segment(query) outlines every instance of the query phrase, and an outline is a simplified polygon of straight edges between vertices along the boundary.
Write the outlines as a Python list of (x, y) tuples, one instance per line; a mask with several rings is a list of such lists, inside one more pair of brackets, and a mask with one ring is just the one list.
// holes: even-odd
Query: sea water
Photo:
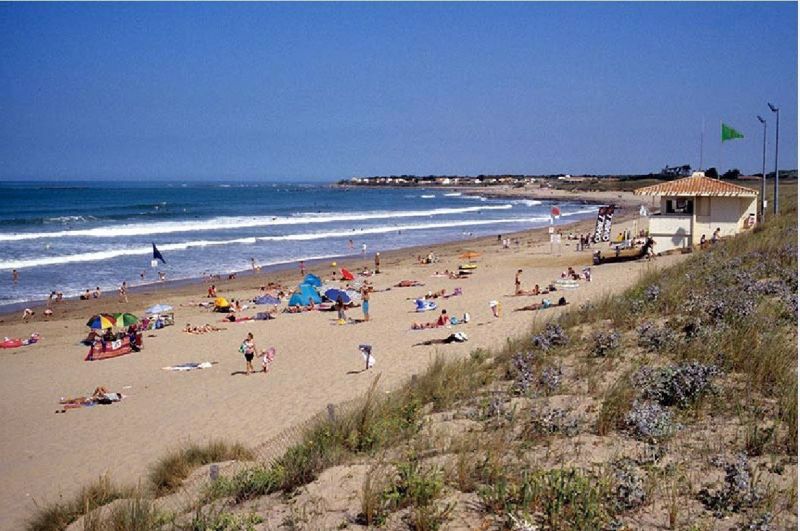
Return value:
[[(344, 188), (327, 185), (264, 183), (9, 182), (0, 185), (0, 306), (47, 297), (55, 289), (70, 297), (99, 286), (104, 291), (117, 288), (124, 280), (131, 286), (159, 281), (159, 271), (168, 280), (185, 279), (251, 269), (252, 259), (261, 266), (360, 254), (365, 243), (369, 259), (378, 251), (529, 229), (550, 224), (550, 201), (496, 199), (441, 190), (416, 188), (382, 189), (361, 187)], [(587, 204), (559, 202), (564, 222), (592, 216), (596, 209)], [(153, 242), (167, 261), (151, 268)], [(12, 269), (19, 272), (19, 282), (12, 283)]]

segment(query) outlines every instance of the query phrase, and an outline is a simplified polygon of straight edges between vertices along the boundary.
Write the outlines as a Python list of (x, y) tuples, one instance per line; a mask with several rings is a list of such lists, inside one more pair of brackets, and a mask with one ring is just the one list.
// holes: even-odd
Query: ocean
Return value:
[[(364, 243), (370, 256), (379, 251), (529, 229), (549, 225), (552, 202), (502, 199), (464, 195), (453, 191), (421, 189), (341, 188), (322, 184), (239, 183), (69, 182), (0, 182), (0, 307), (27, 301), (46, 299), (51, 291), (60, 290), (69, 298), (99, 286), (104, 291), (117, 289), (123, 280), (132, 286), (158, 282), (160, 271), (169, 280), (188, 279), (251, 269), (251, 257), (262, 267), (359, 254)], [(561, 223), (595, 215), (591, 205), (559, 202)], [(151, 268), (152, 244), (156, 244), (166, 261)], [(19, 272), (19, 282), (11, 282), (14, 268)]]

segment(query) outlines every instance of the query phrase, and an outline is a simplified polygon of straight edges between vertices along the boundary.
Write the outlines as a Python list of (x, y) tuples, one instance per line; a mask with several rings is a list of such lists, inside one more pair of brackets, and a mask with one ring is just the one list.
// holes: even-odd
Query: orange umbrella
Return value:
[(476, 252), (472, 251), (467, 251), (460, 255), (460, 258), (465, 259), (471, 259), (476, 258), (481, 256), (481, 253)]

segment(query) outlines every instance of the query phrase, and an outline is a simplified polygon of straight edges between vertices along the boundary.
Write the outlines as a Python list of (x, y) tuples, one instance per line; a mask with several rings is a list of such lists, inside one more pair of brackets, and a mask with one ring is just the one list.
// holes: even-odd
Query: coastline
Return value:
[[(503, 199), (521, 199), (581, 202), (588, 205), (598, 205), (607, 204), (615, 196), (620, 206), (625, 207), (638, 206), (641, 201), (629, 193), (585, 192), (566, 195), (552, 192), (561, 192), (544, 189), (523, 189), (500, 186), (488, 193), (483, 188), (469, 187), (447, 187), (448, 190), (461, 192), (466, 195)], [(142, 284), (130, 284), (128, 301), (155, 301), (142, 303), (148, 306), (158, 302), (158, 296), (167, 297), (173, 294), (181, 295), (207, 283), (202, 277), (190, 277), (160, 282), (150, 282)], [(264, 266), (256, 273), (249, 269), (234, 271), (237, 277), (235, 281), (221, 279), (213, 281), (217, 284), (235, 287), (238, 281), (244, 286), (257, 275), (275, 275), (282, 280), (291, 276), (291, 271), (296, 271), (299, 261), (293, 260)], [(462, 244), (479, 244), (492, 236), (488, 236), (390, 249), (382, 252), (382, 259), (391, 260), (398, 252), (402, 255), (408, 253), (427, 254), (428, 250), (441, 245)], [(26, 307), (38, 313), (47, 307), (47, 299), (33, 300), (0, 305), (0, 323), (14, 322)], [(340, 267), (353, 268), (357, 266), (363, 267), (364, 258), (358, 253), (353, 254), (340, 254), (305, 260), (307, 268), (322, 267), (331, 261), (341, 261)], [(66, 297), (54, 307), (55, 312), (70, 311), (76, 306), (85, 310), (90, 302), (117, 303), (117, 293), (108, 290), (102, 298), (89, 301), (80, 300), (78, 296)], [(569, 230), (571, 226), (594, 217), (587, 215), (585, 219), (561, 223), (556, 226)], [(519, 237), (533, 231), (545, 230), (545, 227), (507, 233), (510, 237)], [(375, 188), (397, 189), (410, 187), (392, 186), (375, 186)], [(374, 253), (368, 253), (366, 258), (368, 267), (371, 263)], [(616, 220), (621, 220), (625, 214), (625, 210)], [(332, 187), (343, 186), (332, 183)]]
[[(178, 286), (143, 287), (141, 292), (131, 293), (128, 304), (118, 303), (116, 293), (99, 300), (61, 302), (52, 320), (24, 323), (14, 314), (0, 323), (0, 336), (27, 337), (33, 330), (42, 334), (43, 340), (31, 346), (1, 352), (0, 416), (8, 427), (0, 436), (0, 449), (6, 457), (0, 468), (7, 480), (0, 487), (0, 529), (18, 529), (32, 509), (32, 501), (47, 502), (68, 494), (104, 472), (116, 481), (137, 482), (158, 458), (182, 443), (220, 438), (256, 447), (317, 414), (326, 404), (346, 402), (365, 392), (379, 373), (381, 389), (392, 389), (426, 367), (438, 353), (451, 357), (467, 356), (475, 349), (491, 350), (525, 330), (532, 320), (549, 318), (561, 312), (560, 307), (546, 313), (513, 311), (542, 297), (513, 297), (513, 277), (517, 269), (524, 269), (525, 288), (551, 281), (569, 266), (580, 268), (591, 264), (591, 251), (576, 251), (573, 241), (553, 250), (548, 241), (547, 227), (502, 235), (521, 242), (505, 250), (493, 236), (381, 252), (381, 274), (370, 278), (377, 290), (371, 301), (373, 320), (339, 327), (330, 312), (308, 312), (298, 315), (280, 314), (277, 320), (218, 324), (222, 317), (198, 307), (197, 302), (207, 300), (202, 280)], [(146, 334), (143, 352), (95, 362), (82, 361), (88, 348), (76, 342), (86, 335), (85, 319), (92, 313), (124, 311), (138, 313), (152, 303), (169, 303), (175, 307), (176, 325)], [(619, 291), (643, 274), (683, 258), (675, 255), (654, 263), (638, 261), (595, 268), (592, 282), (560, 293), (574, 305)], [(415, 313), (411, 299), (427, 291), (463, 289), (463, 295), (439, 302), (455, 317), (469, 311), (472, 322), (450, 329), (410, 330), (411, 323), (435, 319), (435, 312)], [(259, 286), (271, 281), (293, 286), (301, 279), (294, 266), (215, 282), (221, 296), (245, 300), (256, 294)], [(270, 374), (239, 378), (244, 364), (236, 348), (246, 332), (254, 332), (258, 347), (276, 346), (278, 354)], [(119, 404), (53, 414), (60, 397), (87, 394), (100, 385), (129, 396)], [(433, 276), (433, 272), (459, 268), (465, 250), (479, 251), (476, 273), (467, 279), (454, 280)], [(162, 367), (189, 362), (218, 361), (212, 369), (175, 374)], [(455, 331), (464, 331), (471, 339), (464, 344), (421, 346), (421, 341), (445, 337)], [(184, 324), (212, 323), (227, 330), (198, 337), (180, 332)], [(365, 373), (356, 346), (362, 343), (372, 344), (378, 362), (375, 368)], [(356, 270), (373, 265), (373, 254), (335, 259), (338, 266)], [(560, 225), (562, 231), (589, 232), (594, 225), (593, 217)], [(615, 220), (615, 231), (631, 226), (639, 211), (625, 209)], [(307, 271), (330, 278), (329, 258), (307, 264)], [(440, 263), (420, 266), (415, 257), (431, 251), (440, 257)], [(393, 288), (402, 279), (420, 279), (426, 286), (415, 288)], [(493, 319), (487, 303), (494, 298), (503, 306), (501, 319)], [(75, 450), (97, 448), (98, 436), (115, 452)], [(361, 317), (360, 309), (351, 309), (350, 317)], [(158, 426), (158, 436), (153, 437), (153, 426)], [(243, 313), (252, 316), (257, 307)]]

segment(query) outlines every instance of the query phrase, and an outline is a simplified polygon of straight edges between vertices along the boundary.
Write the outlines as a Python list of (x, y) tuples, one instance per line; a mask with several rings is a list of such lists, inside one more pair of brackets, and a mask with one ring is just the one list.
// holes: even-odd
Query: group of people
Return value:
[[(715, 230), (712, 235), (711, 242), (712, 244), (716, 244), (720, 239), (721, 230), (718, 226)], [(705, 249), (708, 243), (705, 234), (701, 234), (700, 245), (701, 249)]]
[[(92, 293), (89, 289), (86, 289), (84, 293), (79, 296), (80, 300), (84, 300), (99, 299), (101, 296), (101, 290), (98, 285)], [(51, 296), (52, 298), (52, 293)]]
[(183, 332), (191, 334), (199, 335), (211, 332), (226, 330), (225, 328), (216, 327), (208, 323), (202, 326), (193, 326), (190, 324), (188, 322), (183, 330)]

